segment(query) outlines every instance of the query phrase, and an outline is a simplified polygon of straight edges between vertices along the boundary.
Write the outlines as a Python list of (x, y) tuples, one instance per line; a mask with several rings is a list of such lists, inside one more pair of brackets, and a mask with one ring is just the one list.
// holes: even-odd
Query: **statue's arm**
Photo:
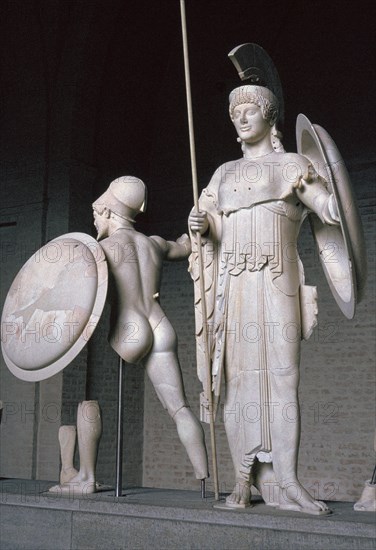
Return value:
[(198, 232), (205, 237), (215, 225), (214, 219), (216, 216), (216, 211), (218, 192), (222, 171), (220, 167), (214, 174), (207, 187), (203, 190), (199, 200), (199, 209), (198, 213), (194, 207), (189, 214), (188, 225), (192, 238), (196, 232)]
[(152, 239), (158, 244), (163, 253), (165, 259), (171, 261), (176, 261), (186, 259), (190, 255), (191, 251), (191, 242), (189, 237), (187, 234), (183, 234), (175, 241), (167, 241), (161, 237), (155, 236), (149, 237)]
[(334, 195), (328, 191), (326, 182), (316, 171), (310, 162), (305, 157), (301, 157), (302, 176), (296, 186), (296, 194), (298, 198), (307, 208), (318, 216), (322, 222), (331, 225), (337, 225), (339, 221), (338, 211)]
[(166, 260), (179, 260), (188, 258), (191, 253), (191, 242), (189, 236), (185, 233), (179, 237), (176, 241), (167, 241), (167, 251)]

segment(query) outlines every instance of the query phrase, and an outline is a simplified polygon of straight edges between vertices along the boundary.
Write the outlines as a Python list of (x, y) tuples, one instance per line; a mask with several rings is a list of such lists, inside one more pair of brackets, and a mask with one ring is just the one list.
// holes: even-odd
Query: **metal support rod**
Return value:
[(371, 482), (369, 482), (373, 485), (376, 485), (376, 466), (375, 466), (371, 480)]
[(205, 479), (201, 479), (201, 498), (202, 500), (206, 499), (206, 481)]
[(116, 475), (115, 496), (118, 497), (122, 496), (122, 470), (123, 448), (123, 377), (124, 363), (123, 359), (119, 357), (118, 385), (118, 399), (117, 422), (117, 435), (116, 458)]

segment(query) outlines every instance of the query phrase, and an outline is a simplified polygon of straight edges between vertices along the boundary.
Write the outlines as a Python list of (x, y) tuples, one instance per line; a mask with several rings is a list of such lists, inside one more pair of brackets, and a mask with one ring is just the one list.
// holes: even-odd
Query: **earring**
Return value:
[(282, 142), (283, 135), (277, 128), (275, 122), (274, 124), (271, 131), (271, 139), (273, 148), (278, 151), (282, 146), (283, 149)]

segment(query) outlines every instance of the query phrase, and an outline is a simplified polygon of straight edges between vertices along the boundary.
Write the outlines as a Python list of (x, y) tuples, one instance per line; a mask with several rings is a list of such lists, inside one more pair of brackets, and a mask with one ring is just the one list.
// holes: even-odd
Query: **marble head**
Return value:
[(261, 86), (251, 85), (244, 85), (232, 90), (229, 96), (229, 109), (230, 117), (233, 121), (233, 116), (234, 110), (237, 106), (245, 104), (255, 104), (260, 108), (264, 119), (268, 121), (271, 126), (274, 125), (278, 117), (278, 101), (275, 95), (267, 88)]

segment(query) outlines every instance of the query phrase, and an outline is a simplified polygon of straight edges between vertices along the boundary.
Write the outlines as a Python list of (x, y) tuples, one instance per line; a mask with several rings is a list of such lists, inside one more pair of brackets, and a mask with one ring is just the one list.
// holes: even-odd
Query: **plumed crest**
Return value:
[(234, 48), (228, 55), (236, 68), (241, 79), (246, 84), (261, 86), (267, 88), (276, 96), (279, 106), (279, 114), (277, 122), (283, 124), (284, 118), (284, 103), (282, 87), (277, 70), (272, 60), (265, 50), (259, 45), (252, 43), (245, 43)]

